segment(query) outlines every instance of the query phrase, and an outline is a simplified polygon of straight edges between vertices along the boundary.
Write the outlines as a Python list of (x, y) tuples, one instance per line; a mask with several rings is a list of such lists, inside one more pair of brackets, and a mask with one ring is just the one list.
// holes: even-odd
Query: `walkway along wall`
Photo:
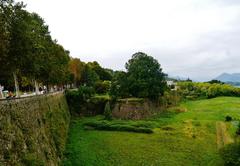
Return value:
[(50, 165), (52, 166), (59, 165), (64, 150), (70, 118), (67, 102), (63, 93), (57, 93), (53, 94), (37, 96), (26, 98), (0, 101), (0, 165)]

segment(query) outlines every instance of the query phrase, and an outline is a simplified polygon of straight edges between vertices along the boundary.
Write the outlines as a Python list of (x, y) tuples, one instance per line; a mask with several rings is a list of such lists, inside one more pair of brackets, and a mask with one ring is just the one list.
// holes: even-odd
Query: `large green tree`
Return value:
[(18, 76), (24, 76), (31, 80), (35, 80), (36, 90), (38, 89), (38, 82), (50, 84), (63, 84), (69, 82), (69, 75), (68, 64), (70, 59), (69, 56), (69, 52), (64, 49), (64, 48), (51, 38), (51, 36), (47, 26), (44, 21), (38, 14), (34, 13), (30, 13), (24, 10), (25, 5), (22, 3), (15, 3), (14, 0), (5, 0), (0, 2), (0, 62), (1, 78), (4, 77), (3, 79), (9, 79), (9, 75), (13, 75), (15, 83), (15, 88), (18, 96)]
[(160, 65), (157, 60), (152, 57), (147, 55), (147, 54), (140, 52), (133, 54), (131, 59), (125, 65), (127, 72), (115, 72), (112, 82), (110, 93), (112, 96), (119, 97), (133, 97), (148, 98), (152, 100), (155, 100), (159, 98), (164, 92), (166, 88), (165, 74), (162, 71), (162, 69)]
[(160, 65), (157, 60), (152, 57), (147, 55), (147, 54), (140, 52), (136, 52), (138, 53), (133, 54), (131, 59), (127, 62), (125, 66), (127, 70), (129, 92), (132, 96), (139, 97), (146, 97), (152, 99), (157, 99), (161, 94), (162, 96), (166, 87), (165, 76), (165, 75), (162, 71), (162, 69)]
[[(0, 54), (1, 70), (4, 66), (4, 65), (3, 61), (7, 58), (5, 58), (7, 55), (9, 43), (9, 39), (8, 26), (8, 16), (7, 18), (8, 14), (7, 13), (11, 11), (9, 10), (7, 10), (5, 6), (6, 4), (5, 5), (4, 1), (0, 1)], [(3, 71), (4, 70), (2, 70), (1, 75)]]
[(18, 97), (18, 90), (19, 88), (17, 79), (17, 75), (20, 71), (23, 66), (24, 66), (27, 54), (27, 48), (28, 44), (26, 40), (24, 40), (24, 36), (26, 35), (26, 29), (27, 23), (24, 21), (27, 15), (27, 12), (23, 10), (24, 6), (23, 3), (16, 3), (12, 0), (10, 0), (0, 1), (1, 15), (3, 15), (2, 20), (2, 28), (4, 32), (2, 37), (6, 37), (2, 40), (4, 46), (3, 47), (3, 52), (1, 55), (1, 70), (3, 71), (7, 71), (7, 75), (8, 74), (12, 73), (14, 78), (15, 83), (15, 87)]

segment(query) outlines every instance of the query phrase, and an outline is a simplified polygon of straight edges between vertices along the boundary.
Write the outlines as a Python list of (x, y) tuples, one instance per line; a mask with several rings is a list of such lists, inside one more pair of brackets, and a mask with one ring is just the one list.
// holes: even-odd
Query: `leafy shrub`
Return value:
[(109, 81), (98, 81), (95, 85), (94, 87), (96, 92), (96, 93), (101, 94), (105, 94), (109, 92), (110, 88), (110, 86), (111, 82)]
[(68, 91), (66, 92), (66, 96), (69, 107), (71, 114), (78, 115), (90, 115), (103, 114), (104, 112), (105, 103), (111, 99), (107, 96), (92, 96), (94, 95), (94, 91), (93, 88), (89, 87), (81, 87), (76, 91)]
[(159, 102), (160, 106), (166, 107), (171, 106), (175, 106), (179, 104), (180, 100), (180, 96), (174, 91), (165, 91), (163, 96), (159, 97)]
[(232, 117), (228, 115), (225, 117), (225, 121), (227, 122), (232, 121)]
[(230, 144), (228, 145), (227, 145), (223, 148), (220, 150), (220, 153), (224, 161), (224, 165), (227, 166), (239, 166), (240, 164), (240, 144)]
[(83, 96), (78, 92), (80, 91), (66, 91), (66, 97), (67, 101), (71, 114), (75, 114), (76, 113), (81, 109), (81, 105), (83, 102)]
[(184, 99), (191, 100), (207, 98), (212, 98), (220, 96), (240, 96), (240, 89), (227, 84), (213, 83), (203, 83), (185, 82), (179, 82), (178, 85), (178, 89), (177, 91), (180, 96)]
[(88, 122), (83, 125), (94, 128), (95, 130), (99, 130), (114, 131), (126, 131), (130, 132), (145, 133), (153, 133), (153, 130), (150, 128), (144, 127), (140, 127), (134, 126), (130, 124), (123, 124), (115, 123), (111, 123), (107, 121), (96, 121), (92, 122)]
[(78, 90), (78, 92), (80, 96), (83, 100), (86, 100), (93, 96), (95, 93), (95, 91), (93, 87), (84, 86), (80, 86)]

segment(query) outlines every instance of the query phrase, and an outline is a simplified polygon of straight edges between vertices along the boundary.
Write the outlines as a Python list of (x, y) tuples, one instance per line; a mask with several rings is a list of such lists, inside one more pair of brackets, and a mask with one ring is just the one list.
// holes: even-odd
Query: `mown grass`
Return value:
[(149, 128), (153, 130), (153, 134), (113, 131), (85, 130), (85, 124), (90, 123), (101, 122), (103, 117), (81, 118), (73, 119), (70, 128), (68, 143), (66, 147), (65, 158), (62, 165), (67, 165), (92, 166), (96, 165), (101, 166), (119, 166), (137, 166), (142, 165), (185, 166), (198, 165), (207, 166), (219, 166), (223, 165), (223, 159), (221, 158), (217, 144), (216, 127), (216, 123), (220, 121), (226, 124), (228, 133), (233, 137), (237, 126), (232, 122), (224, 122), (227, 115), (231, 116), (236, 120), (240, 119), (240, 98), (230, 97), (221, 97), (213, 99), (185, 102), (181, 106), (182, 108), (186, 108), (187, 112), (176, 112), (173, 108), (168, 112), (162, 113), (152, 118), (142, 121), (125, 121), (115, 120), (106, 123), (112, 124), (125, 125)]

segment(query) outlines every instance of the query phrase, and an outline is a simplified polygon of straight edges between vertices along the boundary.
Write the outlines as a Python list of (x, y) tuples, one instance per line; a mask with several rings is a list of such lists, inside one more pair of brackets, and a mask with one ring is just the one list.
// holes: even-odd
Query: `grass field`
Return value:
[[(73, 119), (71, 123), (68, 143), (66, 148), (65, 159), (62, 165), (85, 166), (141, 166), (157, 166), (161, 165), (166, 166), (189, 166), (193, 165), (212, 166), (222, 166), (223, 162), (219, 153), (219, 149), (225, 145), (234, 141), (234, 137), (237, 126), (235, 121), (240, 119), (240, 98), (228, 97), (221, 97), (213, 99), (192, 101), (180, 104), (188, 111), (180, 113), (175, 113), (174, 109), (170, 109), (169, 112), (163, 113), (153, 118), (143, 121), (138, 122), (128, 121), (123, 122), (115, 120), (111, 123), (127, 123), (132, 124), (136, 123), (145, 124), (153, 129), (154, 133), (150, 134), (129, 132), (113, 131), (86, 130), (83, 124), (91, 122), (101, 121), (102, 117), (83, 118)], [(228, 115), (236, 119), (231, 122), (225, 122), (225, 117)]]

